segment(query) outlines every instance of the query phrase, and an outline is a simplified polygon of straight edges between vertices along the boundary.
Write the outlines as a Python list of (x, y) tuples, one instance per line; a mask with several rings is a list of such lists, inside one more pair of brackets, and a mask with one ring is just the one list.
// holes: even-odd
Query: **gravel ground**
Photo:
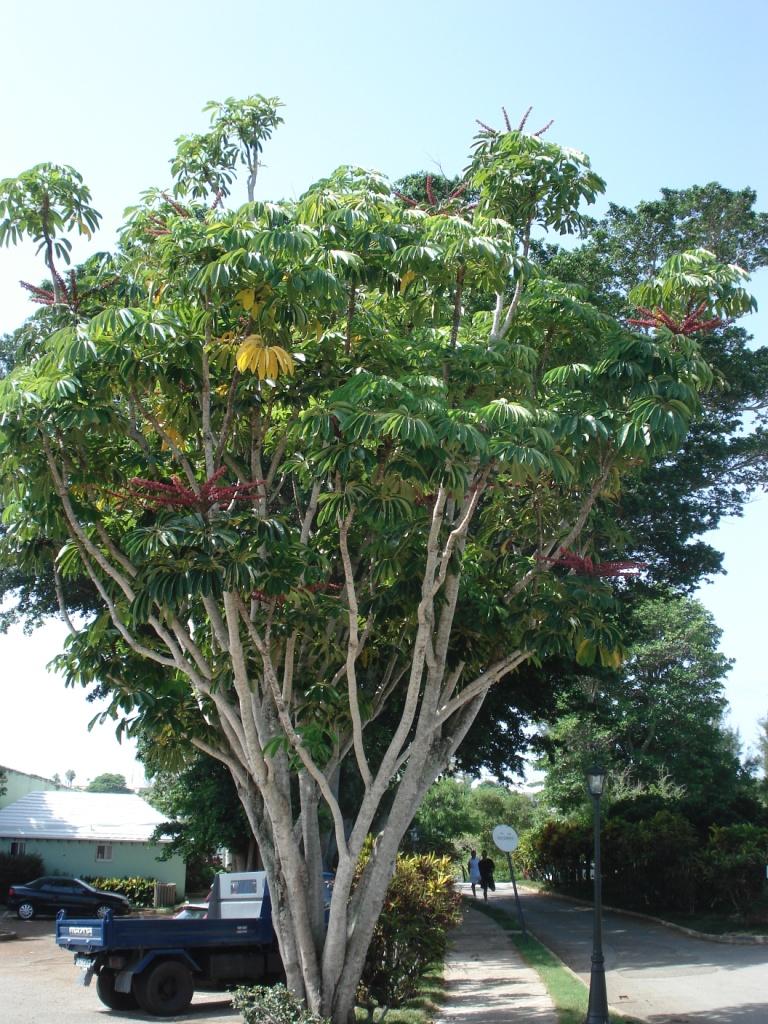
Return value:
[(79, 984), (81, 971), (74, 966), (72, 954), (57, 947), (54, 942), (54, 922), (50, 920), (19, 921), (14, 917), (3, 918), (0, 912), (0, 932), (16, 932), (17, 938), (9, 941), (0, 941), (0, 1020), (6, 1024), (105, 1024), (109, 1021), (183, 1020), (193, 1024), (237, 1024), (242, 1018), (231, 1006), (226, 993), (199, 993), (194, 996), (192, 1006), (182, 1017), (157, 1018), (138, 1011), (113, 1011), (104, 1006), (97, 997), (94, 982), (88, 989)]

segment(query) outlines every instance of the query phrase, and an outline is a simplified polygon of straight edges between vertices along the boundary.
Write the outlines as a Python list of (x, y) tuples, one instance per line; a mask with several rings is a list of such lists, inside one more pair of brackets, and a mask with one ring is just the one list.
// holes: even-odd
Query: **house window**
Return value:
[(19, 840), (17, 841), (12, 841), (10, 845), (10, 852), (11, 856), (21, 856), (25, 854), (26, 846), (26, 842)]
[(112, 844), (97, 844), (96, 853), (96, 861), (112, 861)]

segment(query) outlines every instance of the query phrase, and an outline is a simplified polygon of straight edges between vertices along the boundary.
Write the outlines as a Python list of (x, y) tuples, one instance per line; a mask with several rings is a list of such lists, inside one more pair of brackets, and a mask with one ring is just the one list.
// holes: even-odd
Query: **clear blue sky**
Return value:
[[(109, 248), (123, 210), (146, 187), (168, 183), (168, 161), (176, 135), (203, 129), (205, 101), (260, 92), (282, 98), (286, 122), (267, 151), (258, 193), (271, 199), (300, 193), (310, 182), (343, 162), (374, 167), (394, 177), (413, 170), (440, 167), (450, 173), (463, 167), (476, 118), (499, 125), (502, 103), (514, 119), (533, 103), (532, 125), (556, 119), (549, 137), (587, 152), (608, 185), (608, 199), (627, 205), (655, 195), (661, 186), (680, 187), (716, 180), (731, 188), (757, 188), (761, 208), (768, 206), (768, 151), (762, 121), (768, 95), (765, 71), (768, 6), (763, 0), (650, 0), (631, 4), (618, 0), (546, 1), (490, 0), (369, 4), (347, 0), (294, 0), (289, 4), (220, 0), (216, 3), (135, 0), (126, 6), (86, 0), (71, 4), (9, 0), (3, 10), (4, 41), (0, 83), (3, 110), (0, 176), (10, 176), (41, 160), (73, 164), (82, 172), (105, 219), (96, 247)], [(768, 711), (767, 673), (759, 643), (763, 624), (757, 587), (764, 585), (768, 506), (764, 498), (753, 503), (745, 519), (719, 531), (729, 573), (701, 593), (724, 628), (723, 650), (738, 661), (728, 688), (734, 723), (752, 743), (757, 718)], [(0, 762), (46, 773), (73, 767), (81, 779), (105, 770), (124, 770), (123, 754), (83, 745), (75, 755), (68, 732), (66, 702), (50, 715), (63, 739), (40, 732), (34, 749), (20, 743), (16, 725), (23, 703), (52, 700), (42, 666), (48, 655), (43, 639), (0, 639), (3, 663)], [(0, 251), (0, 329), (12, 329), (30, 309), (16, 281), (41, 276), (31, 250)], [(90, 717), (78, 695), (66, 691), (74, 721)], [(768, 321), (762, 312), (749, 325), (764, 344)], [(768, 283), (758, 279), (755, 290), (768, 310)]]

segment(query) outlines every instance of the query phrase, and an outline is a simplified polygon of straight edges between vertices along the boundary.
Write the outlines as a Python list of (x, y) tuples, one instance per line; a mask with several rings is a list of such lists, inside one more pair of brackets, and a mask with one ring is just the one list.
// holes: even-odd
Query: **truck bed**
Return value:
[(209, 919), (115, 918), (110, 913), (104, 920), (60, 917), (56, 922), (56, 945), (76, 953), (93, 953), (105, 950), (109, 951), (173, 948), (227, 947), (242, 945), (258, 945), (269, 946), (273, 940), (273, 932), (270, 918), (213, 920)]

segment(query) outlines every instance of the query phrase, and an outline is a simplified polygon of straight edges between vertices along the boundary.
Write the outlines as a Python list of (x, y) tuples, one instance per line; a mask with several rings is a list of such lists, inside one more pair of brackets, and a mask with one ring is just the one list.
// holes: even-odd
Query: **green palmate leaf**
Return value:
[(523, 423), (529, 423), (535, 419), (535, 413), (525, 405), (503, 399), (497, 399), (479, 410), (480, 417), (494, 427), (506, 427)]
[(543, 383), (550, 384), (578, 386), (587, 383), (592, 370), (590, 366), (584, 363), (575, 363), (556, 367), (546, 372), (543, 376)]

